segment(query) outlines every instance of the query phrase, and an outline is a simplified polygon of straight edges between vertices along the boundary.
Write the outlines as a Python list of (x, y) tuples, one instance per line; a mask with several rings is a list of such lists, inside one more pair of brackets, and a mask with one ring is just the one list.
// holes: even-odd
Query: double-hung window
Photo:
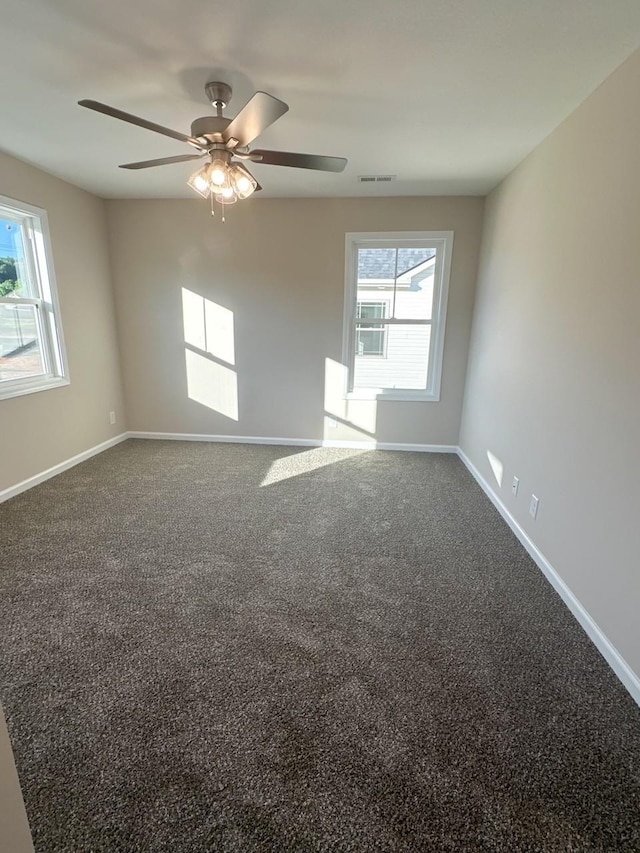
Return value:
[(349, 372), (348, 396), (364, 398), (407, 400), (439, 400), (443, 357), (447, 300), (453, 238), (453, 232), (347, 233), (346, 242), (346, 271), (343, 360)]
[(68, 379), (60, 323), (60, 316), (56, 294), (46, 214), (44, 210), (0, 196), (0, 399), (35, 392), (68, 383)]

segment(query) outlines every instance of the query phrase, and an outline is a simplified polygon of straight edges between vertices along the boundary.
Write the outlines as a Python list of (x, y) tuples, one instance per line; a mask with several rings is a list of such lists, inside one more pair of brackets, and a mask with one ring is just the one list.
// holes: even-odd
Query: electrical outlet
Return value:
[(536, 520), (538, 510), (539, 502), (539, 498), (533, 494), (532, 494), (529, 508), (529, 512), (532, 518)]
[(111, 411), (109, 414), (109, 421), (111, 425), (117, 424), (116, 423), (116, 415), (115, 411)]
[(517, 498), (519, 487), (519, 479), (518, 477), (514, 475), (512, 481), (512, 487), (511, 485), (512, 495)]

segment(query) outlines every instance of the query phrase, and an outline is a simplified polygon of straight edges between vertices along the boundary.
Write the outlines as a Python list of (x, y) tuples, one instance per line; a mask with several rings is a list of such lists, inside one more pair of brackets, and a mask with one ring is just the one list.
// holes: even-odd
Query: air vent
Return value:
[(392, 182), (396, 179), (396, 175), (363, 175), (358, 177), (358, 182), (363, 183)]

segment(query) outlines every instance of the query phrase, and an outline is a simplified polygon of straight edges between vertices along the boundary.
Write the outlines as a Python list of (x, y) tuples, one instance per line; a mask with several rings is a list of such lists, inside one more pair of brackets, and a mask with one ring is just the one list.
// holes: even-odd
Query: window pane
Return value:
[(396, 273), (396, 260), (397, 250), (394, 248), (358, 248), (358, 282), (364, 281), (382, 279), (393, 281)]
[(20, 220), (7, 218), (0, 214), (0, 296), (14, 295), (29, 296), (38, 296), (30, 291), (25, 254), (25, 238)]
[(373, 300), (382, 298), (388, 302), (390, 309), (385, 316), (406, 319), (432, 319), (433, 290), (436, 248), (358, 248), (358, 272), (357, 295), (358, 302), (365, 304)]
[(421, 248), (398, 248), (398, 277), (409, 276), (413, 276), (424, 266), (425, 262), (434, 257), (436, 253), (435, 248)]
[(0, 303), (0, 381), (26, 378), (45, 374), (45, 366), (39, 337), (37, 317), (37, 307), (33, 305), (9, 305)]
[(434, 256), (409, 274), (399, 278), (396, 284), (394, 316), (399, 319), (432, 319), (433, 298), (435, 275), (435, 256)]
[(427, 380), (431, 329), (431, 325), (386, 325), (386, 345), (385, 358), (366, 358), (356, 350), (354, 362), (354, 388), (405, 389), (418, 390), (426, 388)]

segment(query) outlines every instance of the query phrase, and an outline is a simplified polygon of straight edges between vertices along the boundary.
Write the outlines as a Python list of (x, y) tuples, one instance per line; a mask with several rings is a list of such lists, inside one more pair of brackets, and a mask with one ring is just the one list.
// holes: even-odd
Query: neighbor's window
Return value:
[(358, 356), (373, 356), (384, 357), (386, 350), (386, 328), (366, 321), (383, 319), (386, 315), (387, 305), (381, 301), (357, 301), (356, 352)]
[(43, 210), (0, 196), (0, 399), (41, 390), (67, 383), (65, 364), (46, 216)]
[(349, 392), (351, 396), (411, 400), (439, 400), (449, 274), (453, 236), (452, 232), (404, 233), (348, 234), (346, 242), (347, 270), (345, 309), (344, 360), (349, 370)]

